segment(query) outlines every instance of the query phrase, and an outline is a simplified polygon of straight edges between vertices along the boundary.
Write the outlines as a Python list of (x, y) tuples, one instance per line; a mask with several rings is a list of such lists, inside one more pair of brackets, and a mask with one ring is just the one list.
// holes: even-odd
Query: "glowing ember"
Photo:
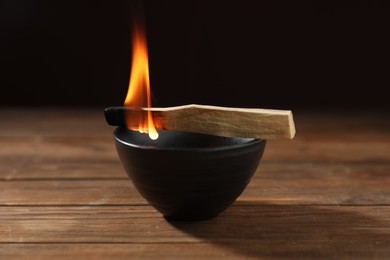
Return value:
[[(124, 104), (126, 107), (151, 108), (151, 98), (148, 57), (147, 45), (145, 32), (140, 24), (135, 24), (133, 29), (132, 48), (132, 62), (129, 86), (127, 95)], [(132, 130), (137, 130), (142, 133), (148, 133), (150, 138), (155, 140), (159, 137), (155, 127), (153, 119), (152, 112), (148, 111), (135, 113), (129, 110), (126, 114), (126, 123), (128, 128)]]

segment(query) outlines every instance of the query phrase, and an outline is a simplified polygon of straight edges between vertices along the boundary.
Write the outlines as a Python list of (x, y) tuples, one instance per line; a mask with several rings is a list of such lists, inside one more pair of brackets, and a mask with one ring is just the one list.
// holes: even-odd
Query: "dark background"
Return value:
[[(194, 103), (230, 106), (305, 109), (371, 108), (387, 110), (390, 106), (389, 97), (385, 93), (390, 84), (389, 73), (390, 54), (389, 50), (390, 16), (389, 1), (330, 0), (292, 1), (207, 0), (203, 1), (163, 0), (146, 0), (144, 5), (149, 47), (151, 82), (154, 106), (167, 106)], [(131, 3), (117, 0), (69, 1), (0, 0), (0, 106), (97, 106), (102, 107), (122, 104), (126, 94), (129, 77), (131, 54), (130, 34), (131, 30)]]

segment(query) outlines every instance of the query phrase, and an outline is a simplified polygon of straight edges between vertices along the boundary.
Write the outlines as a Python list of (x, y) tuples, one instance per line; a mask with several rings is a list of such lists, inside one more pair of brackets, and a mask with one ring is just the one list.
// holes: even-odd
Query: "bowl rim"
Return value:
[[(189, 148), (165, 147), (161, 147), (141, 145), (130, 143), (120, 139), (117, 135), (117, 134), (121, 129), (121, 127), (118, 127), (114, 130), (113, 135), (114, 139), (118, 142), (123, 144), (124, 145), (143, 150), (162, 151), (174, 151), (197, 152), (210, 152), (221, 151), (232, 150), (250, 146), (258, 144), (266, 141), (265, 139), (261, 139), (249, 138), (247, 139), (253, 139), (251, 140), (243, 143), (213, 147), (203, 147)], [(239, 137), (224, 137), (227, 138), (241, 138)], [(204, 135), (206, 134), (202, 134), (200, 135)], [(216, 137), (220, 137), (222, 136), (218, 136)]]

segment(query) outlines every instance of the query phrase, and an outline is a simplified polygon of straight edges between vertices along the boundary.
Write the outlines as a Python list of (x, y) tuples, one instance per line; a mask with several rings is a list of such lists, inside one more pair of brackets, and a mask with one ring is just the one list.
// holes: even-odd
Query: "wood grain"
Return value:
[(225, 242), (211, 243), (207, 242), (197, 243), (90, 243), (42, 243), (16, 243), (0, 245), (0, 256), (6, 259), (31, 259), (29, 260), (42, 259), (235, 259), (282, 259), (286, 258), (291, 259), (332, 259), (336, 258), (357, 259), (387, 259), (389, 243), (387, 240), (370, 241), (367, 243), (362, 243), (356, 248), (356, 240), (348, 241), (319, 241), (299, 240), (295, 241), (291, 240), (275, 240), (249, 241), (242, 239), (238, 239), (233, 242)]
[(29, 243), (56, 242), (67, 243), (104, 242), (133, 243), (202, 242), (209, 240), (225, 242), (232, 242), (238, 239), (249, 240), (284, 240), (287, 232), (290, 239), (315, 241), (332, 240), (364, 239), (368, 241), (382, 240), (390, 243), (390, 221), (388, 217), (390, 213), (389, 207), (371, 206), (364, 207), (354, 206), (337, 207), (323, 206), (254, 205), (250, 206), (238, 204), (227, 209), (221, 217), (203, 222), (169, 222), (163, 218), (152, 208), (148, 206), (100, 207), (89, 206), (73, 207), (32, 207), (0, 208), (1, 232), (0, 242), (5, 243), (25, 242)]
[(282, 258), (311, 259), (315, 258), (386, 259), (390, 256), (390, 143), (390, 121), (387, 114), (367, 111), (353, 112), (312, 112), (298, 111), (294, 113), (298, 134), (293, 141), (269, 141), (259, 169), (239, 200), (219, 217), (209, 221), (194, 223), (168, 222), (141, 198), (124, 172), (117, 156), (112, 138), (112, 128), (105, 125), (103, 112), (99, 110), (61, 109), (0, 109), (0, 259), (70, 259), (127, 259), (132, 258), (195, 259), (237, 259)]
[(292, 139), (296, 133), (292, 112), (288, 110), (252, 109), (219, 107), (215, 106), (195, 105), (188, 105), (184, 106), (156, 110), (152, 107), (153, 115), (155, 115), (156, 126), (163, 129), (172, 130), (185, 131), (231, 137), (247, 137), (261, 139)]
[[(105, 115), (108, 124), (116, 126), (126, 126), (131, 129), (138, 129), (140, 118), (146, 118), (150, 115), (153, 115), (154, 124), (158, 129), (172, 130), (213, 135), (231, 137), (241, 137), (263, 139), (292, 139), (295, 135), (295, 127), (292, 112), (289, 110), (282, 110), (243, 108), (235, 108), (193, 104), (174, 107), (157, 108), (121, 107), (112, 107), (105, 109)], [(127, 120), (132, 118), (135, 120)]]
[[(255, 257), (294, 256), (298, 258), (307, 257), (354, 257), (362, 256), (370, 258), (387, 255), (390, 242), (390, 220), (386, 217), (390, 214), (389, 207), (336, 207), (253, 205), (249, 207), (237, 205), (230, 208), (219, 218), (204, 222), (188, 223), (184, 222), (168, 222), (162, 218), (151, 207), (45, 207), (0, 209), (0, 243), (2, 256), (20, 256), (20, 251), (32, 252), (36, 256), (48, 254), (71, 255), (79, 253), (83, 256), (94, 255), (92, 247), (108, 249), (104, 254), (112, 257), (118, 254), (130, 254), (169, 257), (187, 255), (193, 257), (221, 256), (234, 257)], [(195, 252), (194, 250), (204, 248), (207, 252)], [(153, 249), (152, 253), (144, 251), (148, 248)], [(79, 249), (86, 244), (86, 251)], [(45, 250), (42, 252), (36, 252), (40, 248)], [(124, 244), (130, 248), (124, 250)], [(24, 247), (18, 246), (24, 243)], [(184, 249), (189, 250), (180, 253)]]

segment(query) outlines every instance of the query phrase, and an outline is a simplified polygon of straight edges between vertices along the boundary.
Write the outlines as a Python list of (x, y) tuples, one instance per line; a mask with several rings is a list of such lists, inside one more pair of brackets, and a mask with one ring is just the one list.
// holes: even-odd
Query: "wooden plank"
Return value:
[(228, 242), (208, 243), (204, 242), (198, 243), (177, 243), (173, 244), (165, 243), (135, 243), (115, 244), (111, 243), (75, 244), (0, 244), (0, 257), (7, 259), (28, 259), (32, 260), (39, 259), (138, 259), (235, 259), (268, 259), (273, 258), (308, 259), (387, 259), (390, 253), (388, 240), (383, 239), (369, 243), (350, 241), (317, 241), (298, 240), (248, 241), (244, 239), (240, 239), (235, 242)]
[[(260, 167), (239, 200), (244, 201), (253, 201), (265, 203), (300, 205), (305, 204), (328, 205), (390, 205), (390, 173), (390, 163), (353, 163), (347, 164), (341, 163), (337, 164), (319, 163), (289, 163), (265, 162)], [(83, 178), (65, 179), (50, 179), (49, 175), (47, 179), (8, 181), (0, 181), (0, 205), (87, 205), (91, 203), (103, 205), (120, 205), (145, 204), (145, 202), (135, 190), (130, 180), (124, 175), (124, 171), (118, 167), (116, 175), (119, 179), (82, 179), (89, 175), (82, 174)]]
[(53, 180), (39, 180), (37, 181), (21, 181), (13, 182), (6, 181), (0, 182), (0, 205), (16, 206), (19, 205), (131, 205), (146, 204), (145, 200), (141, 197), (135, 189), (130, 180)]
[(240, 241), (250, 242), (255, 241), (305, 241), (331, 243), (335, 245), (341, 242), (354, 242), (357, 247), (364, 244), (390, 243), (390, 207), (375, 206), (371, 207), (349, 206), (332, 207), (326, 206), (305, 206), (267, 205), (255, 204), (250, 206), (238, 204), (230, 208), (219, 217), (211, 220), (200, 222), (168, 222), (153, 209), (147, 206), (127, 207), (93, 207), (89, 206), (75, 207), (0, 207), (0, 243), (194, 243), (222, 243)]
[(103, 109), (69, 108), (53, 108), (44, 107), (40, 108), (35, 108), (31, 109), (27, 108), (0, 108), (0, 115), (1, 120), (0, 129), (0, 136), (9, 137), (14, 137), (59, 136), (109, 136), (112, 132), (112, 127), (107, 126), (104, 118)]
[(112, 134), (104, 137), (96, 136), (84, 136), (76, 137), (72, 136), (50, 137), (42, 137), (38, 136), (33, 138), (29, 137), (0, 137), (0, 144), (3, 149), (0, 150), (0, 155), (3, 160), (13, 159), (16, 160), (32, 159), (37, 160), (37, 159), (51, 161), (55, 160), (59, 161), (63, 160), (76, 161), (97, 161), (117, 158), (114, 144)]
[(302, 140), (294, 140), (290, 142), (272, 141), (268, 141), (264, 155), (263, 160), (285, 161), (314, 162), (327, 162), (331, 163), (338, 162), (363, 162), (386, 162), (390, 161), (390, 142), (385, 140), (379, 141), (344, 141), (326, 140), (320, 141), (310, 140), (306, 141)]
[(268, 163), (264, 163), (264, 168), (260, 167), (240, 199), (244, 201), (256, 201), (265, 203), (280, 204), (306, 204), (319, 205), (323, 204), (336, 205), (390, 205), (390, 191), (388, 188), (390, 185), (390, 164), (386, 163), (382, 164), (378, 163), (370, 164), (348, 164), (342, 163), (338, 164), (334, 164), (311, 162), (313, 163), (286, 164)]
[(0, 181), (5, 180), (9, 181), (14, 180), (39, 180), (80, 179), (126, 179), (128, 178), (123, 168), (118, 159), (97, 161), (73, 161), (69, 160), (45, 161), (46, 160), (36, 159), (26, 159), (20, 160), (10, 159), (6, 162), (0, 159)]

